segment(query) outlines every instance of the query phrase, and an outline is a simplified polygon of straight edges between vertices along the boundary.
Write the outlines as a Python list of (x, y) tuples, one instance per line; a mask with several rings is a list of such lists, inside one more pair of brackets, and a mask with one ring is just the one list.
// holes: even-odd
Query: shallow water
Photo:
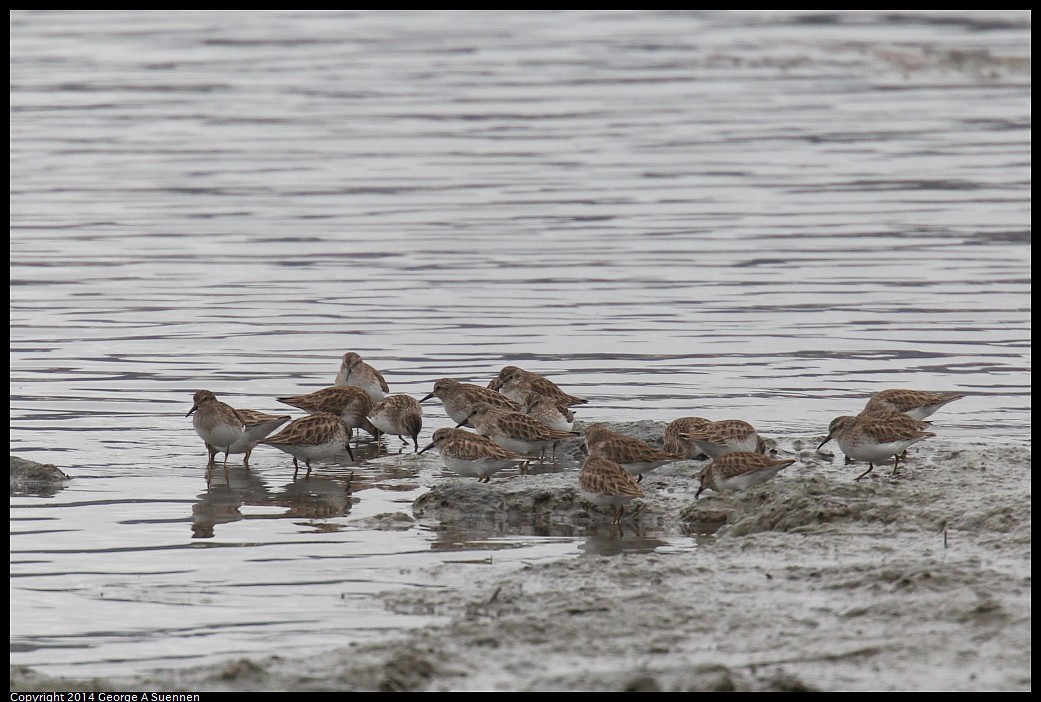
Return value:
[[(419, 564), (462, 560), (470, 568), (633, 549), (696, 549), (696, 542), (643, 533), (618, 543), (578, 528), (558, 534), (494, 523), (457, 535), (424, 523), (389, 528), (377, 515), (404, 511), (440, 473), (435, 462), (403, 453), (378, 460), (364, 440), (358, 464), (327, 462), (307, 484), (293, 483), (289, 457), (262, 446), (249, 474), (236, 465), (206, 485), (205, 451), (185, 417), (194, 391), (205, 386), (233, 405), (281, 412), (273, 398), (331, 385), (343, 353), (352, 349), (383, 371), (393, 391), (423, 396), (443, 375), (484, 384), (507, 362), (542, 372), (591, 402), (578, 413), (582, 420), (672, 419), (684, 415), (747, 419), (768, 435), (820, 438), (833, 416), (854, 412), (878, 388), (908, 387), (966, 393), (933, 418), (943, 439), (1030, 442), (1030, 13), (919, 14), (657, 13), (13, 13), (11, 17), (11, 453), (61, 466), (76, 479), (54, 497), (11, 497), (11, 661), (58, 674), (119, 674), (244, 654), (307, 652), (430, 621), (430, 617), (390, 615), (370, 595), (394, 587), (425, 587), (410, 571)], [(427, 405), (423, 439), (448, 421), (435, 400)]]

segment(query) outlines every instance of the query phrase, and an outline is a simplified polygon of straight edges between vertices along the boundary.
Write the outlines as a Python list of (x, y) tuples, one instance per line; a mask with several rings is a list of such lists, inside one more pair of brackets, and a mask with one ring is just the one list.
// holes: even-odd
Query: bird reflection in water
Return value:
[[(199, 499), (192, 507), (192, 527), (193, 539), (214, 538), (217, 525), (227, 524), (246, 519), (297, 519), (320, 520), (306, 525), (319, 531), (338, 531), (344, 528), (343, 524), (320, 521), (345, 516), (357, 498), (353, 497), (355, 489), (354, 472), (350, 473), (345, 479), (335, 479), (313, 476), (308, 480), (291, 482), (280, 492), (273, 492), (260, 475), (243, 468), (229, 466), (226, 480), (209, 481), (206, 490), (198, 495)], [(242, 506), (283, 507), (285, 511), (277, 513), (243, 514)]]

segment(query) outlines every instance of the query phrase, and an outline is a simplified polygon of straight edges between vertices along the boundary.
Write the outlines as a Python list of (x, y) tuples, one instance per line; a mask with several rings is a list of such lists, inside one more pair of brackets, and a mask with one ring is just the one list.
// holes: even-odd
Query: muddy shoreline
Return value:
[[(643, 483), (648, 496), (619, 529), (609, 525), (610, 514), (578, 498), (575, 471), (528, 475), (497, 475), (489, 484), (449, 477), (437, 480), (407, 515), (386, 515), (387, 529), (418, 521), (448, 531), (463, 520), (490, 519), (521, 528), (568, 523), (588, 535), (581, 556), (563, 561), (507, 566), (488, 561), (437, 566), (416, 575), (432, 587), (384, 593), (387, 610), (438, 616), (447, 623), (406, 632), (385, 641), (318, 652), (304, 660), (277, 657), (245, 659), (131, 679), (56, 681), (24, 668), (11, 668), (11, 690), (407, 690), (412, 691), (549, 690), (1029, 690), (1031, 685), (1031, 544), (1030, 447), (962, 445), (936, 440), (919, 445), (896, 477), (885, 471), (854, 484), (860, 466), (843, 466), (841, 456), (818, 455), (804, 439), (776, 439), (774, 449), (801, 460), (773, 481), (741, 494), (706, 493), (694, 500), (701, 461), (685, 461), (654, 470)], [(654, 533), (696, 536), (697, 547), (689, 550), (653, 550)], [(617, 427), (651, 440), (660, 427), (653, 422)], [(563, 447), (564, 459), (577, 458), (577, 446)]]

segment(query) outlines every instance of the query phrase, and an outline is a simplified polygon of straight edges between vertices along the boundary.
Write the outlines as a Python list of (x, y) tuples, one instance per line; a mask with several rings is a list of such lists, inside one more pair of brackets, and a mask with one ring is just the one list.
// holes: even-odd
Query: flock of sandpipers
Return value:
[[(662, 449), (594, 422), (580, 432), (573, 431), (575, 417), (571, 408), (589, 401), (569, 394), (543, 376), (514, 366), (505, 366), (486, 387), (445, 378), (436, 381), (431, 392), (419, 400), (407, 394), (391, 394), (383, 375), (352, 351), (345, 354), (333, 385), (309, 394), (281, 397), (278, 401), (309, 413), (299, 418), (230, 407), (208, 390), (197, 390), (191, 410), (194, 428), (209, 450), (208, 469), (216, 464), (216, 455), (223, 451), (225, 468), (229, 454), (243, 454), (246, 467), (252, 450), (260, 443), (273, 446), (293, 456), (295, 480), (303, 459), (310, 477), (312, 460), (326, 459), (345, 451), (354, 459), (349, 440), (361, 428), (380, 441), (382, 434), (395, 435), (421, 453), (436, 447), (447, 469), (486, 482), (499, 470), (544, 459), (547, 448), (555, 453), (557, 442), (583, 437), (586, 456), (578, 479), (581, 496), (596, 505), (614, 507), (613, 522), (619, 523), (630, 500), (645, 496), (640, 484), (644, 474), (667, 463), (704, 456), (712, 460), (702, 469), (696, 498), (706, 487), (716, 491), (742, 490), (768, 480), (798, 459), (769, 456), (765, 443), (752, 425), (740, 420), (713, 421), (699, 417), (681, 417), (665, 426)], [(873, 395), (859, 415), (835, 418), (818, 450), (834, 438), (850, 463), (854, 460), (869, 462), (869, 469), (856, 478), (857, 482), (881, 463), (893, 458), (893, 474), (908, 446), (934, 435), (924, 419), (962, 395), (890, 388)], [(441, 400), (446, 414), (457, 423), (456, 428), (438, 428), (427, 446), (418, 448), (423, 414), (422, 403), (435, 397)]]

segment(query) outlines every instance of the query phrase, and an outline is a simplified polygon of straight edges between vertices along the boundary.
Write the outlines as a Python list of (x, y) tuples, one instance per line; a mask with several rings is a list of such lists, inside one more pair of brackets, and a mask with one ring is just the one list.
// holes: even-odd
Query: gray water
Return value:
[[(11, 12), (11, 453), (61, 466), (75, 479), (57, 494), (11, 497), (11, 661), (53, 674), (118, 675), (255, 654), (304, 655), (437, 620), (386, 613), (373, 594), (392, 588), (427, 587), (414, 569), (439, 563), (508, 567), (600, 551), (601, 536), (578, 527), (548, 533), (491, 523), (451, 534), (425, 522), (385, 528), (384, 514), (404, 512), (440, 473), (438, 461), (405, 453), (375, 460), (374, 444), (363, 441), (358, 460), (323, 462), (309, 482), (293, 481), (291, 460), (267, 446), (207, 486), (204, 448), (185, 416), (195, 389), (208, 388), (235, 406), (283, 412), (274, 398), (331, 385), (344, 351), (355, 350), (384, 373), (393, 391), (424, 396), (440, 376), (485, 384), (507, 363), (539, 371), (589, 401), (579, 420), (670, 420), (683, 415), (747, 419), (768, 436), (821, 438), (833, 416), (856, 412), (870, 393), (892, 386), (966, 393), (936, 416), (936, 433), (951, 441), (1030, 443), (1031, 34), (1029, 12), (932, 13), (406, 12)], [(630, 536), (615, 549), (692, 549), (693, 540)], [(448, 421), (436, 400), (427, 405), (423, 440)]]

